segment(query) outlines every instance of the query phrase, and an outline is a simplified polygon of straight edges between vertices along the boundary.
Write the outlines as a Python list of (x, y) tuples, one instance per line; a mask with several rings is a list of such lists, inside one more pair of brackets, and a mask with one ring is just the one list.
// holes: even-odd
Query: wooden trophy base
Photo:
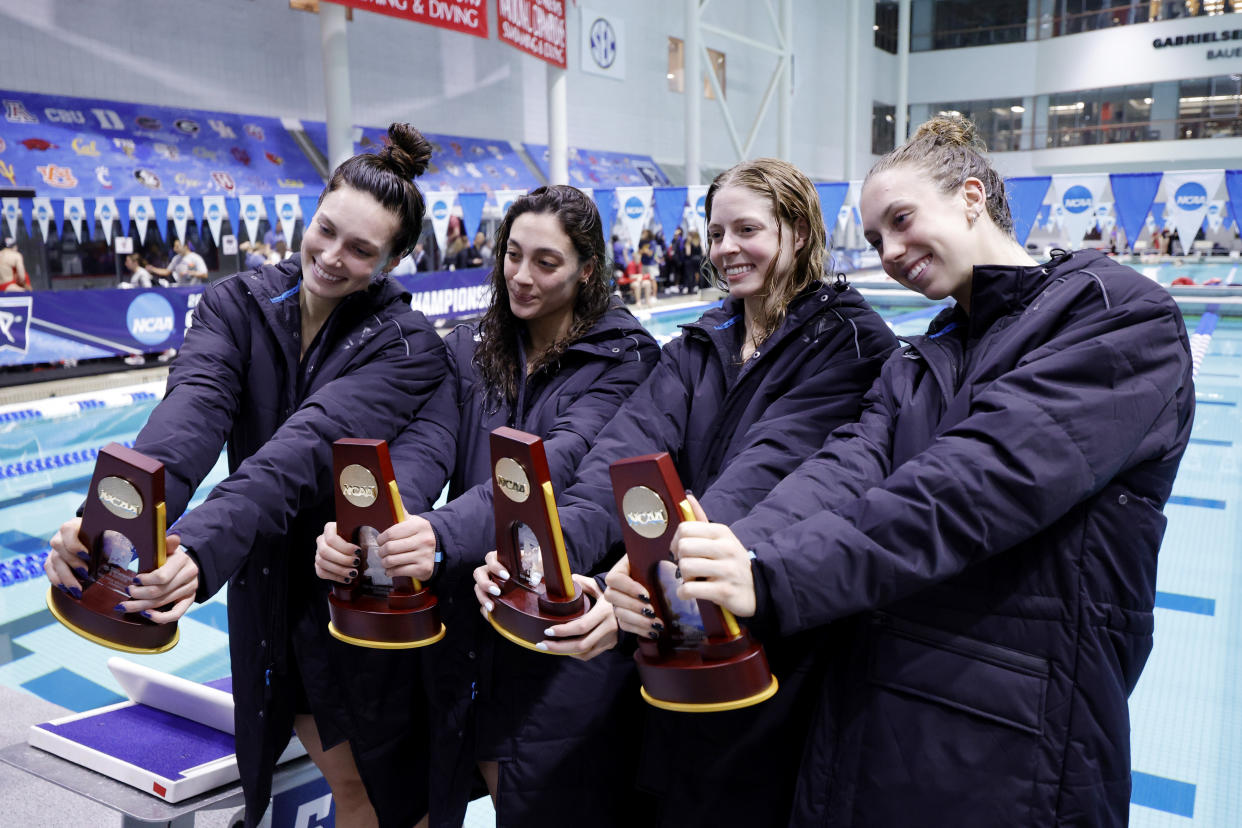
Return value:
[(576, 599), (564, 602), (550, 602), (544, 595), (509, 580), (497, 584), (503, 593), (492, 600), (494, 609), (487, 616), (488, 621), (502, 637), (524, 648), (548, 655), (571, 655), (539, 649), (535, 646), (547, 638), (545, 631), (551, 626), (569, 622), (581, 618), (594, 604), (587, 593), (579, 591)]
[(90, 641), (115, 650), (138, 654), (154, 654), (168, 651), (179, 642), (179, 631), (176, 623), (158, 624), (135, 613), (119, 614), (112, 609), (125, 598), (101, 580), (85, 588), (81, 599), (74, 598), (53, 587), (49, 587), (46, 603), (53, 616), (68, 629)]
[(771, 673), (762, 646), (753, 642), (742, 655), (719, 661), (704, 659), (698, 650), (679, 649), (658, 658), (651, 657), (640, 650), (635, 655), (642, 687), (641, 694), (645, 701), (658, 708), (679, 712), (711, 713), (739, 709), (757, 704), (771, 698), (778, 690), (778, 681)]
[(387, 595), (360, 594), (349, 600), (339, 598), (333, 593), (329, 594), (330, 623), (329, 631), (332, 636), (348, 644), (376, 649), (413, 649), (433, 644), (445, 637), (446, 629), (440, 620), (437, 599), (427, 588), (413, 595), (408, 608), (394, 609)]

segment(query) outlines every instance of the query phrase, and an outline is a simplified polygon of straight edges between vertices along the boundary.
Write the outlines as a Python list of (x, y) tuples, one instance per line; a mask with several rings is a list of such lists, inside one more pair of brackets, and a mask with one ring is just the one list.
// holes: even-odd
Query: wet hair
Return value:
[(422, 195), (412, 180), (424, 172), (431, 158), (432, 147), (419, 131), (405, 123), (393, 123), (388, 127), (386, 145), (377, 152), (360, 153), (341, 163), (333, 172), (319, 199), (320, 205), (326, 195), (345, 185), (369, 194), (400, 220), (391, 248), (390, 258), (402, 258), (411, 251), (421, 232), (426, 207)]
[(514, 200), (496, 231), (494, 242), (495, 260), (489, 278), (493, 298), (479, 325), (480, 342), (473, 359), (483, 382), (489, 404), (504, 402), (511, 405), (516, 399), (520, 373), (528, 369), (520, 363), (517, 340), (526, 325), (512, 313), (504, 270), (510, 233), (515, 220), (525, 213), (555, 215), (579, 257), (579, 268), (592, 264), (592, 274), (578, 290), (573, 309), (573, 320), (568, 332), (539, 356), (529, 373), (554, 367), (569, 346), (590, 331), (609, 307), (612, 268), (598, 210), (593, 200), (576, 188), (564, 184), (540, 187)]
[[(764, 276), (759, 317), (754, 322), (759, 335), (756, 344), (763, 341), (779, 327), (792, 300), (824, 278), (827, 237), (818, 195), (813, 183), (797, 168), (785, 161), (772, 158), (761, 158), (740, 163), (717, 176), (708, 189), (705, 201), (706, 223), (710, 225), (714, 196), (724, 186), (743, 187), (771, 202), (773, 213), (777, 219), (778, 245), (783, 243), (783, 234), (786, 229), (793, 231), (799, 220), (807, 222), (807, 239), (801, 250), (795, 253), (793, 266), (788, 273), (776, 273), (777, 260), (773, 260)], [(728, 292), (728, 282), (710, 263), (711, 235), (709, 231), (706, 241), (704, 267), (717, 289)]]
[(878, 174), (898, 167), (911, 166), (926, 172), (945, 194), (957, 191), (967, 179), (973, 177), (982, 182), (986, 195), (986, 209), (993, 223), (1003, 232), (1016, 239), (1012, 217), (1007, 200), (1004, 179), (992, 166), (987, 156), (987, 148), (973, 122), (959, 115), (939, 115), (922, 124), (910, 141), (886, 154), (870, 169), (867, 180)]

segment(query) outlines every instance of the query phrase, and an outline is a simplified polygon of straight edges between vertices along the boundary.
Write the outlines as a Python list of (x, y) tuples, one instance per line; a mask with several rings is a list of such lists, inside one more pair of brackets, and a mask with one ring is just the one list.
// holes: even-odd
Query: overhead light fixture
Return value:
[(1020, 114), (1026, 111), (1024, 106), (1018, 105), (1012, 105), (1010, 108), (1010, 112), (1017, 114)]

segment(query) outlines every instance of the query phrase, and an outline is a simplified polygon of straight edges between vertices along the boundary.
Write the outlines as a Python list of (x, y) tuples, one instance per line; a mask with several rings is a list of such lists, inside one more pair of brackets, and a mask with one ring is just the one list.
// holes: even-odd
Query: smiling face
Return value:
[(591, 275), (592, 266), (589, 262), (584, 264), (556, 214), (526, 212), (516, 217), (512, 223), (504, 253), (504, 274), (512, 314), (532, 326), (556, 331), (568, 327), (579, 290)]
[(714, 193), (708, 225), (709, 257), (715, 269), (725, 278), (731, 296), (743, 299), (761, 294), (768, 279), (793, 268), (795, 254), (805, 243), (807, 235), (779, 222), (774, 212), (771, 200), (743, 186), (726, 184)]
[(365, 289), (382, 271), (390, 270), (398, 261), (391, 258), (391, 245), (399, 227), (400, 218), (370, 195), (345, 184), (324, 196), (305, 231), (301, 246), (304, 289), (312, 296), (333, 303), (356, 291)]
[(984, 196), (980, 182), (972, 177), (951, 193), (944, 193), (932, 178), (913, 166), (896, 166), (873, 176), (863, 186), (860, 207), (865, 239), (879, 252), (884, 271), (904, 286), (935, 300), (951, 296), (966, 308), (968, 303), (974, 264), (985, 260), (978, 249), (984, 238), (973, 227), (984, 211)]

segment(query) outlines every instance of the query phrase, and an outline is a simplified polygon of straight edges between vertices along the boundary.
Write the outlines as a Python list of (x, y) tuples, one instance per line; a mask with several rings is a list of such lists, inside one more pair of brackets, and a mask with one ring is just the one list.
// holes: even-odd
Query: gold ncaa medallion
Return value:
[(625, 520), (632, 529), (642, 537), (653, 539), (664, 535), (668, 525), (668, 513), (664, 502), (656, 492), (645, 486), (636, 486), (629, 489), (623, 497), (622, 504)]
[(100, 480), (97, 490), (97, 497), (112, 514), (125, 519), (133, 519), (141, 515), (143, 508), (142, 498), (136, 488), (125, 479), (113, 475)]
[(518, 503), (524, 502), (529, 498), (531, 486), (524, 469), (519, 463), (511, 458), (505, 457), (496, 462), (495, 469), (495, 480), (502, 492), (511, 500)]
[(351, 504), (360, 508), (368, 507), (377, 501), (378, 493), (378, 486), (374, 477), (368, 469), (358, 464), (351, 464), (344, 468), (340, 476), (340, 484), (342, 493)]

